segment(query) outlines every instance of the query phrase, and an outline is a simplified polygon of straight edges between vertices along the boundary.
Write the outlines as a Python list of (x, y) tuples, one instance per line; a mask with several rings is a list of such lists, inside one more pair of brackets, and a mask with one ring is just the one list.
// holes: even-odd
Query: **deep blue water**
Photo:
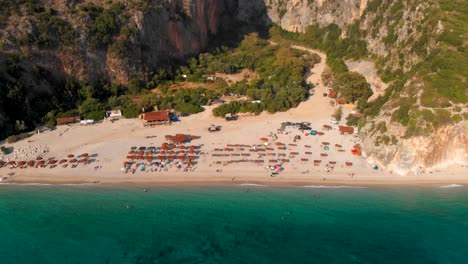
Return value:
[(439, 188), (435, 187), (413, 188), (276, 188), (247, 186), (229, 187), (149, 187), (149, 192), (144, 192), (142, 187), (50, 186), (10, 186), (0, 185), (0, 264), (45, 263), (208, 263), (439, 263), (468, 263), (468, 188)]

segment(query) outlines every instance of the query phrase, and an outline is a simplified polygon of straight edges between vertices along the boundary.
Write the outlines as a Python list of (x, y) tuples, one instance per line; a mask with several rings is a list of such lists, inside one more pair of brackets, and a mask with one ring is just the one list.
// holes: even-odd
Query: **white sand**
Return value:
[[(213, 117), (211, 113), (212, 107), (207, 107), (204, 112), (184, 118), (179, 123), (151, 128), (144, 128), (138, 119), (123, 119), (112, 123), (108, 121), (88, 126), (73, 125), (69, 126), (60, 126), (55, 130), (36, 135), (26, 140), (12, 144), (13, 147), (28, 144), (32, 146), (38, 145), (49, 147), (50, 151), (44, 158), (64, 159), (69, 154), (77, 155), (82, 153), (97, 154), (96, 161), (87, 165), (80, 164), (77, 168), (62, 168), (60, 165), (53, 169), (47, 168), (10, 169), (6, 167), (0, 169), (0, 176), (4, 177), (11, 172), (15, 174), (3, 181), (10, 182), (80, 183), (85, 182), (115, 183), (198, 184), (265, 183), (271, 185), (309, 184), (326, 185), (345, 185), (431, 184), (468, 183), (468, 177), (463, 168), (455, 168), (448, 170), (416, 175), (399, 176), (385, 171), (374, 171), (364, 158), (351, 155), (351, 147), (360, 140), (354, 135), (340, 135), (335, 124), (333, 131), (325, 131), (323, 136), (306, 136), (295, 128), (288, 128), (289, 135), (278, 135), (278, 141), (292, 144), (294, 135), (301, 135), (302, 139), (297, 142), (298, 147), (290, 147), (288, 151), (296, 151), (301, 154), (284, 165), (284, 171), (275, 177), (270, 177), (270, 172), (262, 166), (245, 163), (231, 164), (224, 166), (211, 163), (224, 158), (210, 157), (215, 148), (223, 148), (228, 144), (261, 144), (260, 138), (267, 137), (272, 132), (276, 132), (282, 122), (309, 121), (313, 129), (320, 131), (323, 124), (333, 125), (327, 122), (334, 110), (329, 104), (329, 98), (320, 96), (326, 90), (320, 78), (326, 59), (324, 54), (314, 51), (322, 57), (322, 62), (316, 65), (307, 78), (307, 82), (317, 83), (315, 95), (295, 108), (285, 112), (273, 114), (263, 113), (258, 116), (243, 116), (238, 121), (227, 122), (223, 119)], [(131, 146), (160, 146), (165, 140), (164, 135), (172, 135), (180, 133), (202, 136), (190, 144), (203, 144), (201, 151), (209, 154), (200, 158), (193, 172), (178, 171), (171, 169), (167, 172), (146, 173), (138, 171), (134, 174), (125, 174), (120, 170)], [(336, 160), (337, 164), (332, 173), (326, 173), (325, 163)], [(220, 132), (209, 133), (207, 129), (212, 124), (223, 126)], [(325, 151), (320, 148), (321, 142), (331, 142), (330, 151)], [(339, 152), (335, 149), (334, 144), (341, 144), (346, 152)], [(322, 159), (321, 166), (314, 166), (312, 160)], [(354, 163), (351, 167), (343, 166), (346, 161)], [(320, 157), (320, 153), (327, 153), (328, 157)], [(308, 158), (309, 162), (302, 162), (300, 158)], [(305, 155), (304, 151), (310, 151), (313, 155)], [(13, 159), (12, 154), (3, 158)], [(150, 139), (146, 136), (157, 136)], [(304, 145), (312, 145), (310, 149)], [(95, 170), (96, 165), (102, 167)]]

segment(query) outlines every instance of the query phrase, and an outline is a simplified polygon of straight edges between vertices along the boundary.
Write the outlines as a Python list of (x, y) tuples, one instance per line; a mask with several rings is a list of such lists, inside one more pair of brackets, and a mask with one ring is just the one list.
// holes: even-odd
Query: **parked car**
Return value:
[(225, 120), (228, 121), (234, 121), (238, 119), (238, 116), (229, 114), (228, 113), (225, 117)]

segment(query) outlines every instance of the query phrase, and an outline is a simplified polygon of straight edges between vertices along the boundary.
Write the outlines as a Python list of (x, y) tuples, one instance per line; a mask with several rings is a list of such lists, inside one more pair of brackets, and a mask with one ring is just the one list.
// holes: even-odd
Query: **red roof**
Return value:
[(57, 118), (56, 121), (57, 125), (62, 125), (66, 124), (73, 123), (80, 120), (80, 116), (73, 116), (75, 117), (71, 117)]
[(169, 112), (165, 111), (160, 111), (156, 112), (150, 112), (144, 113), (142, 114), (143, 118), (142, 119), (146, 121), (170, 121)]
[(339, 130), (340, 132), (349, 133), (354, 133), (354, 129), (353, 127), (345, 126), (339, 126)]

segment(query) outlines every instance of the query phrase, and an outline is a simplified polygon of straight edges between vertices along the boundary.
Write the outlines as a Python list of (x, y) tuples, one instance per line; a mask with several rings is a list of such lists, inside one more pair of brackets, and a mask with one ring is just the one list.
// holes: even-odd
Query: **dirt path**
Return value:
[(292, 48), (317, 54), (321, 59), (319, 63), (315, 64), (313, 68), (308, 70), (308, 72), (306, 75), (306, 81), (308, 84), (313, 83), (315, 86), (315, 94), (306, 101), (301, 103), (297, 108), (290, 109), (287, 113), (291, 115), (298, 116), (310, 119), (310, 118), (317, 119), (325, 119), (330, 117), (333, 113), (334, 107), (330, 106), (329, 102), (331, 99), (327, 97), (323, 97), (322, 95), (327, 92), (327, 88), (325, 86), (322, 81), (321, 75), (324, 70), (327, 57), (323, 52), (316, 50), (297, 45), (291, 45)]

